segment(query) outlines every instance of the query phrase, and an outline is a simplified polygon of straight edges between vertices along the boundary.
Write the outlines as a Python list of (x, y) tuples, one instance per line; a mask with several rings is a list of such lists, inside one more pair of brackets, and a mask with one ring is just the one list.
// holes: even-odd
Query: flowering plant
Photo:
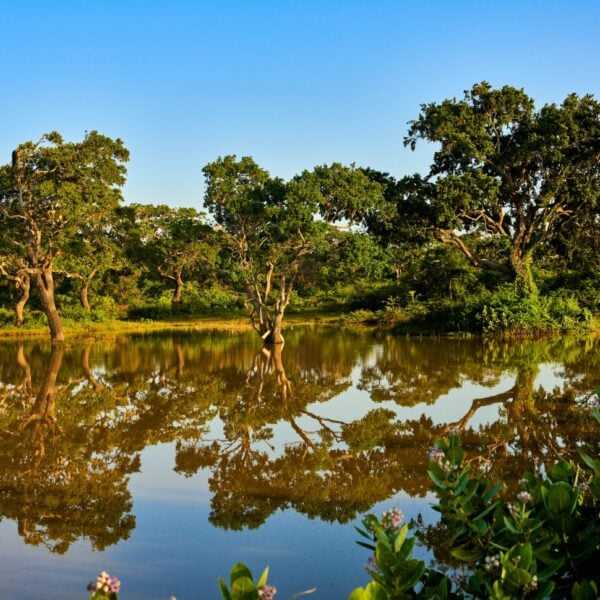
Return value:
[(88, 591), (90, 591), (90, 600), (118, 600), (118, 595), (121, 585), (119, 579), (111, 575), (105, 571), (102, 571), (97, 577), (95, 581), (90, 582), (87, 587)]
[(277, 591), (274, 586), (267, 584), (268, 566), (264, 571), (255, 585), (252, 574), (246, 565), (242, 563), (237, 563), (230, 572), (230, 586), (228, 587), (225, 581), (219, 577), (218, 581), (222, 596), (224, 600), (273, 600)]
[[(411, 556), (416, 539), (408, 534), (412, 524), (402, 524), (403, 514), (397, 509), (386, 511), (381, 518), (368, 514), (358, 531), (364, 539), (358, 542), (373, 553), (366, 567), (371, 580), (365, 588), (356, 588), (348, 600), (387, 600), (399, 598), (448, 599), (480, 598), (497, 600), (538, 599), (573, 597), (577, 600), (599, 599), (600, 579), (597, 566), (600, 559), (600, 522), (597, 515), (600, 502), (600, 460), (578, 450), (582, 461), (590, 470), (559, 460), (541, 479), (527, 472), (520, 482), (521, 490), (512, 497), (501, 496), (501, 484), (493, 485), (467, 463), (457, 435), (450, 435), (430, 448), (428, 472), (438, 501), (433, 507), (440, 513), (446, 551), (454, 568), (436, 569)], [(600, 409), (594, 408), (591, 415), (600, 422)]]

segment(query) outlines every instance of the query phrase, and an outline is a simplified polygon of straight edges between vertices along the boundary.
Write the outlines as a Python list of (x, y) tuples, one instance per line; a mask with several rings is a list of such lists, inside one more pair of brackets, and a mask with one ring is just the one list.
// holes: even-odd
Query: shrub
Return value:
[[(349, 600), (408, 598), (485, 598), (500, 599), (565, 597), (596, 598), (600, 587), (600, 574), (597, 567), (600, 562), (600, 459), (595, 459), (580, 451), (581, 458), (590, 470), (586, 471), (560, 460), (549, 472), (545, 479), (539, 480), (527, 472), (521, 481), (522, 489), (511, 501), (499, 498), (500, 484), (491, 485), (481, 474), (472, 472), (470, 466), (464, 464), (464, 454), (457, 436), (450, 436), (430, 450), (429, 472), (438, 501), (434, 508), (440, 513), (446, 548), (454, 563), (453, 577), (410, 556), (416, 539), (408, 535), (410, 527), (387, 515), (380, 519), (371, 514), (366, 517), (359, 533), (370, 542), (358, 542), (375, 552), (367, 568), (372, 580), (366, 587), (353, 590)], [(600, 409), (594, 408), (594, 416), (600, 423)]]

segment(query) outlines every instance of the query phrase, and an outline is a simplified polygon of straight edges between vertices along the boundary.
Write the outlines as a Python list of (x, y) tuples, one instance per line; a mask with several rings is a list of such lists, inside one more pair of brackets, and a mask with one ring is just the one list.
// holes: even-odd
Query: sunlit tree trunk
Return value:
[(30, 277), (28, 273), (23, 273), (19, 276), (19, 280), (16, 286), (20, 291), (20, 296), (15, 306), (15, 325), (18, 327), (22, 327), (24, 320), (24, 308), (30, 296)]
[(81, 305), (84, 310), (89, 311), (90, 309), (90, 305), (88, 296), (89, 286), (89, 281), (82, 281), (80, 292), (80, 301)]
[(55, 304), (53, 274), (51, 261), (40, 268), (36, 275), (36, 284), (41, 298), (43, 311), (46, 315), (51, 335), (51, 343), (58, 343), (64, 341), (64, 335), (60, 315)]

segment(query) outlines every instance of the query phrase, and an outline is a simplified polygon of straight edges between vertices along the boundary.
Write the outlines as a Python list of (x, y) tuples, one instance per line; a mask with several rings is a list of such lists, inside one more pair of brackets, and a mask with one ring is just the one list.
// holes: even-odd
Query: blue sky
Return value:
[(377, 168), (397, 176), (427, 169), (433, 148), (422, 145), (413, 153), (402, 144), (409, 120), (417, 116), (422, 103), (458, 97), (475, 82), (486, 80), (497, 86), (508, 84), (523, 88), (541, 104), (561, 101), (570, 92), (600, 94), (600, 3), (595, 0), (482, 0), (260, 1), (178, 1), (88, 0), (50, 2), (3, 0), (0, 54), (3, 73), (0, 100), (0, 161), (8, 163), (13, 147), (54, 129), (71, 141), (80, 140), (87, 129), (122, 138), (131, 152), (125, 196), (129, 202), (149, 202), (201, 208), (203, 188), (202, 166), (223, 154), (250, 155), (273, 174), (287, 179), (306, 168), (335, 161)]

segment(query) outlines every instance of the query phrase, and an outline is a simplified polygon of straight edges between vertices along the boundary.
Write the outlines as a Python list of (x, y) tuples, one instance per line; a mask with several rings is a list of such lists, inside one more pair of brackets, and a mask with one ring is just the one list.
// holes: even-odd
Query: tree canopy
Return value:
[[(573, 220), (589, 208), (597, 209), (600, 189), (600, 104), (591, 96), (569, 95), (561, 105), (547, 104), (537, 111), (532, 99), (523, 90), (508, 86), (496, 90), (484, 81), (466, 92), (463, 100), (449, 99), (442, 102), (422, 105), (420, 115), (411, 124), (405, 143), (413, 149), (419, 139), (438, 143), (429, 174), (432, 185), (423, 188), (423, 197), (434, 209), (434, 231), (441, 241), (458, 246), (474, 266), (490, 267), (512, 273), (525, 293), (535, 289), (530, 270), (534, 251), (568, 220)], [(506, 240), (507, 250), (499, 263), (479, 259), (462, 239), (460, 232), (474, 229), (485, 235), (498, 236)]]

